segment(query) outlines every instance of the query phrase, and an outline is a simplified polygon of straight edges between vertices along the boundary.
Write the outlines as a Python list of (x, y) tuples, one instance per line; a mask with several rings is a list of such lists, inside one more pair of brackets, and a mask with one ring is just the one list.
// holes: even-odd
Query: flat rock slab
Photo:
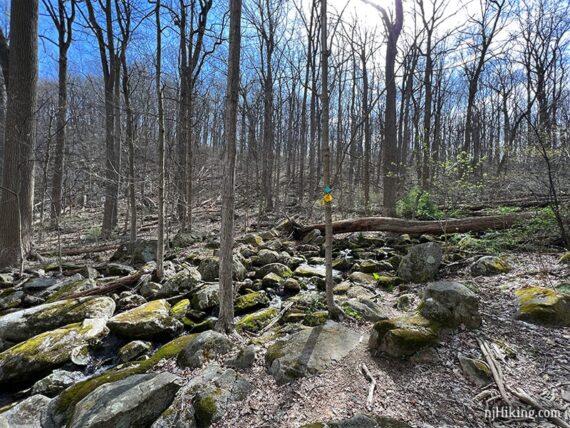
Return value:
[(169, 373), (145, 374), (133, 375), (122, 380), (100, 386), (77, 404), (69, 426), (73, 428), (116, 427), (131, 427), (148, 426), (154, 422), (171, 403), (180, 388), (179, 377)]
[(41, 417), (50, 401), (49, 398), (39, 394), (30, 397), (20, 402), (5, 412), (0, 414), (0, 428), (42, 428), (41, 422)]
[(333, 364), (343, 359), (359, 344), (361, 335), (360, 333), (350, 329), (341, 324), (328, 320), (325, 324), (317, 327), (305, 329), (278, 341), (269, 348), (265, 358), (270, 372), (279, 384), (284, 384), (300, 378), (321, 373)]

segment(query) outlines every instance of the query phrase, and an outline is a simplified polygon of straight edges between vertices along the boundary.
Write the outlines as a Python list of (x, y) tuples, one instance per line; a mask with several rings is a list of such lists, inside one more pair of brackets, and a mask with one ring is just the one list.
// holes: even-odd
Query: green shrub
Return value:
[(422, 190), (415, 185), (402, 199), (397, 202), (396, 212), (399, 217), (424, 220), (441, 218), (442, 214), (433, 201), (430, 194)]

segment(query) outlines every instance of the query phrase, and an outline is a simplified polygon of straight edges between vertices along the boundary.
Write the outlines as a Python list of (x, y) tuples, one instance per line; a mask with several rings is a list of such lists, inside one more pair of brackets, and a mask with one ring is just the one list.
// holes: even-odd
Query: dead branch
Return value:
[(365, 364), (363, 362), (361, 365), (361, 370), (365, 376), (370, 382), (370, 385), (367, 400), (367, 408), (370, 412), (372, 410), (373, 400), (374, 391), (376, 386), (376, 381)]
[(131, 285), (137, 283), (142, 277), (146, 273), (142, 271), (138, 271), (130, 275), (111, 282), (103, 286), (91, 289), (73, 294), (72, 295), (63, 297), (59, 300), (90, 296), (106, 294)]

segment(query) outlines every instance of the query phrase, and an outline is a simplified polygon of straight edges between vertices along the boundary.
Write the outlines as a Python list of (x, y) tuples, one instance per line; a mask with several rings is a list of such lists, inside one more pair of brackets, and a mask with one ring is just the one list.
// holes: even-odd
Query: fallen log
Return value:
[[(521, 198), (483, 202), (471, 205), (467, 204), (461, 204), (455, 207), (458, 209), (466, 211), (479, 211), (501, 207), (535, 208), (541, 208), (546, 207), (552, 204), (552, 200), (546, 196), (541, 197), (528, 198)], [(566, 202), (570, 201), (570, 197), (563, 195), (559, 197), (560, 202)], [(442, 205), (438, 207), (442, 210), (448, 209), (448, 207)]]
[[(95, 253), (113, 250), (116, 250), (121, 243), (112, 243), (114, 244), (109, 244), (98, 246), (84, 247), (64, 248), (60, 251), (62, 256), (74, 256), (91, 253)], [(57, 250), (52, 251), (41, 251), (39, 254), (43, 256), (57, 256)]]
[(60, 300), (105, 294), (112, 292), (131, 285), (136, 283), (142, 278), (143, 274), (149, 274), (142, 271), (137, 271), (137, 272), (128, 276), (123, 277), (117, 280), (104, 285), (105, 286), (98, 287), (66, 296), (63, 296)]
[[(532, 218), (535, 213), (527, 212), (495, 216), (473, 217), (458, 219), (427, 221), (408, 220), (404, 219), (387, 217), (369, 217), (341, 220), (332, 223), (333, 234), (373, 231), (378, 232), (390, 232), (413, 235), (476, 232), (506, 229), (512, 227), (516, 222)], [(312, 230), (317, 229), (324, 233), (325, 223), (302, 226), (298, 225), (294, 231), (294, 237), (301, 238)]]

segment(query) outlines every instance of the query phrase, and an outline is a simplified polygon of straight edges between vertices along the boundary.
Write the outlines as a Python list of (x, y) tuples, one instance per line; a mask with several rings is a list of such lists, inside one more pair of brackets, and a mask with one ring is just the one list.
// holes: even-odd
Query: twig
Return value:
[(376, 381), (365, 364), (363, 362), (361, 365), (361, 369), (366, 378), (370, 381), (370, 385), (368, 393), (367, 403), (366, 406), (369, 411), (373, 410), (372, 409), (374, 391), (376, 386)]
[(294, 302), (287, 302), (289, 303), (285, 304), (279, 313), (276, 318), (275, 318), (265, 327), (258, 333), (258, 336), (261, 336), (263, 334), (276, 324), (284, 315), (287, 310), (291, 308)]
[[(546, 415), (550, 415), (554, 412), (549, 411), (541, 405), (531, 397), (523, 390), (519, 388), (512, 388), (507, 385), (507, 390), (523, 402), (533, 407), (538, 410), (542, 413)], [(560, 427), (565, 428), (570, 428), (570, 424), (559, 418), (555, 416), (546, 416), (551, 422)]]
[(509, 405), (511, 405), (511, 401), (506, 392), (503, 381), (502, 370), (500, 366), (496, 361), (491, 352), (489, 347), (483, 340), (477, 339), (481, 350), (492, 372), (495, 382), (504, 401)]

